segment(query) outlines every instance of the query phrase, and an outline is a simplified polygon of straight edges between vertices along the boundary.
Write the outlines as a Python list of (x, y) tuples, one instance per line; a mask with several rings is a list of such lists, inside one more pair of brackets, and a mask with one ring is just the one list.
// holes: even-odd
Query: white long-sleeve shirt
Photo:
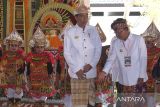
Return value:
[[(118, 76), (118, 82), (123, 85), (129, 86), (136, 85), (137, 83), (138, 78), (143, 78), (145, 83), (146, 80), (147, 82), (148, 77), (146, 72), (147, 64), (147, 51), (145, 43), (143, 37), (134, 34), (130, 34), (126, 41), (123, 41), (119, 39), (116, 37), (114, 37), (111, 43), (110, 49), (109, 52), (109, 56), (106, 62), (105, 66), (103, 70), (104, 71), (107, 73), (111, 70), (112, 67), (115, 62), (116, 60), (119, 67), (117, 68), (119, 73)], [(125, 61), (124, 57), (127, 57), (125, 56), (130, 56), (131, 58), (131, 66), (125, 66)]]
[(76, 72), (82, 69), (82, 71), (85, 64), (89, 64), (93, 67), (92, 68), (89, 72), (86, 73), (86, 78), (95, 78), (97, 75), (96, 70), (96, 66), (100, 58), (102, 46), (100, 38), (97, 31), (95, 27), (88, 25), (87, 24), (84, 30), (80, 27), (78, 25), (74, 25), (76, 26), (70, 28), (69, 30), (65, 32), (64, 41), (64, 56), (69, 67), (68, 71), (71, 78), (78, 78), (76, 74)]
[(118, 80), (119, 70), (119, 66), (116, 60), (114, 63), (114, 64), (111, 69), (110, 74), (112, 74), (112, 80), (113, 82), (117, 82)]

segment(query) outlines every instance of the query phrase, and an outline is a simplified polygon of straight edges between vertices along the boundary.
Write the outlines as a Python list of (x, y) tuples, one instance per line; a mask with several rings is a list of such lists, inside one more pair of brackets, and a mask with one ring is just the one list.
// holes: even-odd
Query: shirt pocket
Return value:
[(72, 44), (74, 48), (78, 49), (82, 47), (82, 41), (80, 37), (81, 36), (73, 36), (72, 39)]

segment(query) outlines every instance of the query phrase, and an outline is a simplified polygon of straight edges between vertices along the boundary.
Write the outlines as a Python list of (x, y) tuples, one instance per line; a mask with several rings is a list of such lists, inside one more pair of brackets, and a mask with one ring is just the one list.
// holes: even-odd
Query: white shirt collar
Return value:
[(132, 34), (130, 33), (127, 39), (131, 40), (130, 39), (132, 38)]
[(131, 32), (128, 37), (125, 41), (124, 40), (120, 40), (122, 41), (125, 43), (128, 41), (130, 41), (132, 37), (132, 36)]
[[(83, 31), (83, 28), (79, 27), (77, 24), (75, 25), (77, 29), (79, 29)], [(86, 25), (84, 31), (87, 31), (88, 27), (88, 25)]]

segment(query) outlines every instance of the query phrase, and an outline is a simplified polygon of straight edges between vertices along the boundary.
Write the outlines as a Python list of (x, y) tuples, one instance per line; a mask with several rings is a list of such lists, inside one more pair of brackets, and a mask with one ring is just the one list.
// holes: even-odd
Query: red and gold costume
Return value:
[(5, 94), (6, 96), (9, 100), (9, 102), (14, 103), (15, 103), (21, 99), (23, 95), (23, 86), (25, 85), (24, 78), (25, 61), (24, 58), (24, 51), (19, 47), (22, 46), (23, 41), (21, 37), (18, 33), (17, 31), (13, 31), (10, 35), (5, 38), (3, 42), (6, 47), (6, 50), (2, 52), (4, 53), (0, 59), (0, 88), (6, 89), (5, 90)]
[[(100, 103), (96, 106), (98, 107), (102, 107), (102, 106), (101, 104), (104, 100), (106, 104), (113, 104), (113, 97), (114, 99), (113, 92), (113, 87), (114, 89), (112, 82), (111, 76), (110, 74), (110, 79), (106, 80), (102, 82), (98, 81), (98, 78), (96, 81), (96, 88), (97, 86), (96, 94), (97, 98), (101, 101), (97, 102)], [(102, 46), (102, 51), (100, 59), (97, 66), (97, 73), (98, 75), (101, 71), (102, 73), (102, 70), (108, 57), (108, 54), (106, 54), (106, 50), (110, 49), (109, 48), (109, 46), (104, 46), (103, 48)], [(100, 96), (104, 96), (103, 98)]]
[(55, 61), (53, 55), (49, 52), (47, 52), (43, 50), (41, 52), (37, 51), (36, 52), (36, 48), (37, 46), (43, 48), (41, 49), (45, 49), (47, 47), (47, 43), (48, 43), (46, 38), (44, 34), (39, 27), (34, 34), (32, 38), (29, 43), (30, 47), (32, 47), (34, 50), (35, 48), (34, 52), (32, 52), (28, 54), (26, 59), (27, 65), (27, 73), (29, 88), (29, 95), (33, 97), (41, 99), (41, 97), (48, 97), (52, 96), (56, 93), (54, 85), (54, 83), (55, 77), (54, 79), (55, 74), (53, 69), (53, 65)]
[(65, 94), (70, 94), (71, 93), (71, 89), (70, 80), (69, 73), (68, 75), (66, 68), (67, 70), (67, 65), (64, 58), (63, 51), (63, 46), (61, 46), (60, 48), (59, 46), (58, 53), (58, 60), (60, 64), (60, 69), (61, 67), (60, 71), (60, 75), (59, 79), (61, 84), (60, 83), (59, 89), (60, 87), (60, 93), (61, 97), (64, 97)]
[(32, 96), (37, 97), (45, 96), (49, 97), (54, 95), (52, 94), (55, 94), (54, 81), (52, 73), (53, 73), (53, 69), (52, 65), (54, 62), (54, 60), (52, 54), (48, 52), (42, 52), (44, 53), (37, 54), (29, 53), (26, 60), (27, 64), (27, 69), (28, 67), (27, 73), (30, 86), (29, 90), (29, 94)]
[(0, 87), (3, 88), (15, 88), (20, 87), (22, 88), (24, 80), (23, 82), (24, 62), (24, 54), (23, 50), (19, 50), (15, 52), (10, 51), (6, 51), (4, 52), (0, 62), (1, 69), (0, 76), (1, 74), (0, 83)]
[(152, 76), (152, 72), (154, 64), (157, 62), (160, 55), (160, 48), (158, 48), (154, 46), (155, 47), (149, 48), (147, 50), (148, 57), (147, 64), (147, 69), (148, 79), (146, 83), (147, 87), (146, 91), (149, 92), (154, 92), (155, 90), (155, 85), (154, 87), (155, 83), (155, 80)]

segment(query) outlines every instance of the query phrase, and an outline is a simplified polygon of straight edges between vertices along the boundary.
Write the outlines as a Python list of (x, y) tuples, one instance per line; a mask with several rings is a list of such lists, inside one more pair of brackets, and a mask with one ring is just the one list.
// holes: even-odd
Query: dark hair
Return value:
[(114, 20), (112, 24), (111, 25), (111, 29), (116, 30), (115, 28), (115, 24), (116, 25), (120, 23), (127, 23), (126, 19), (121, 18), (117, 18), (119, 19)]

